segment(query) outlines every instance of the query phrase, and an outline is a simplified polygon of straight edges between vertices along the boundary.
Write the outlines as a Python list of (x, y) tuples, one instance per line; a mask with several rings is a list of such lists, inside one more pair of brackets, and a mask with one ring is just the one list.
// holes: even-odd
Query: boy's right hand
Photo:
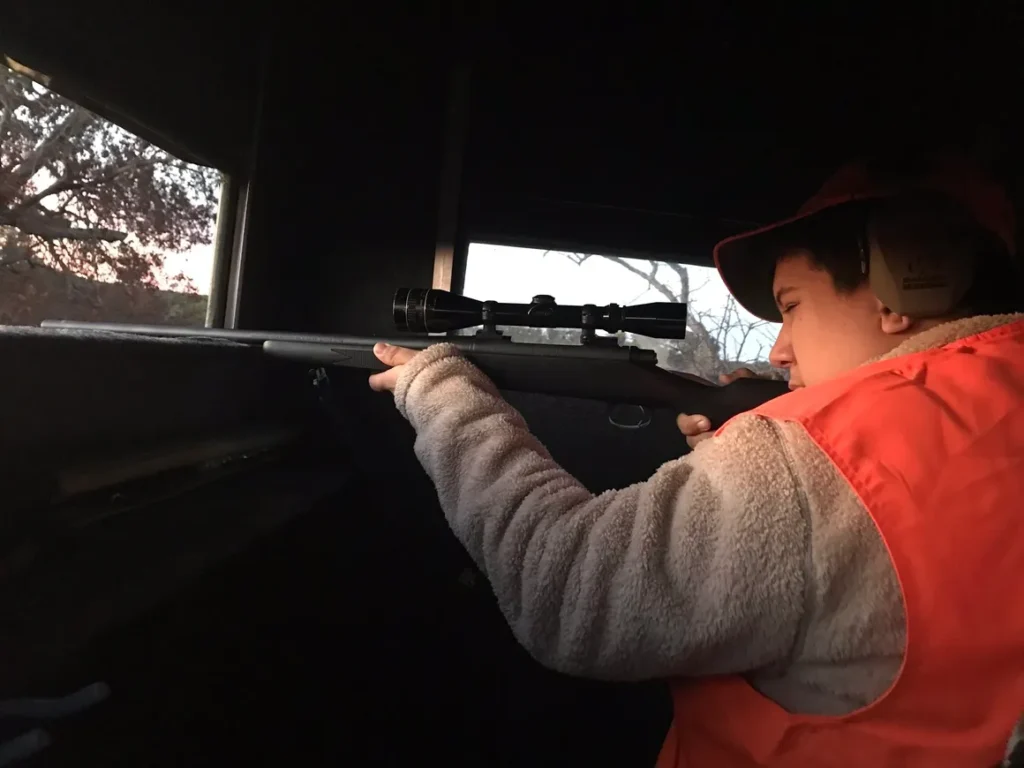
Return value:
[[(712, 426), (708, 418), (702, 415), (678, 414), (677, 419), (677, 426), (685, 437), (687, 443), (691, 449), (704, 440), (713, 436)], [(740, 368), (729, 374), (721, 374), (718, 379), (722, 385), (727, 385), (740, 378), (760, 378), (757, 374), (747, 368)]]

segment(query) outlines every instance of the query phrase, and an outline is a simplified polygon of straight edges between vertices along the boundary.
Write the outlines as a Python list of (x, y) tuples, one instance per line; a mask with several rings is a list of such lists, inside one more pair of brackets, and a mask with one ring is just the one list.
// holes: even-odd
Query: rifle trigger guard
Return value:
[(609, 422), (612, 426), (622, 429), (639, 429), (649, 426), (652, 420), (651, 412), (644, 406), (624, 404), (614, 404), (608, 406), (607, 417)]

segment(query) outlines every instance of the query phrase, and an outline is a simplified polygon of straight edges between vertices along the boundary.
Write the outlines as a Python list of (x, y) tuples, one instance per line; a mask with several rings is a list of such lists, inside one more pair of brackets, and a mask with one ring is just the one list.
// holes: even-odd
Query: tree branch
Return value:
[[(592, 256), (591, 254), (569, 253), (564, 253), (563, 255), (577, 266), (581, 265)], [(545, 251), (544, 255), (545, 257), (553, 251)]]
[(680, 297), (665, 283), (657, 279), (656, 275), (658, 267), (658, 262), (651, 262), (651, 272), (647, 273), (634, 266), (621, 257), (607, 256), (601, 256), (605, 259), (621, 266), (628, 271), (645, 279), (650, 287), (660, 292), (667, 299), (672, 302), (677, 302)]
[(693, 290), (690, 284), (690, 274), (687, 268), (679, 263), (673, 262), (669, 263), (664, 264), (679, 277), (680, 283), (680, 294), (677, 300), (689, 303), (691, 294)]
[(63, 240), (121, 242), (127, 237), (127, 233), (105, 228), (89, 228), (75, 227), (65, 220), (55, 216), (47, 217), (32, 211), (15, 212), (11, 211), (0, 211), (0, 225), (10, 226), (20, 230), (23, 234), (35, 236), (48, 241)]
[(708, 313), (697, 313), (688, 309), (688, 313), (692, 316), (695, 322), (687, 324), (687, 331), (693, 333), (699, 340), (702, 343), (710, 348), (719, 348), (719, 357), (724, 352), (712, 334), (708, 329), (705, 319)]
[(160, 164), (163, 160), (159, 157), (151, 158), (146, 160), (136, 157), (124, 165), (109, 169), (91, 178), (76, 180), (71, 177), (56, 180), (48, 187), (38, 193), (27, 198), (12, 209), (15, 213), (26, 210), (49, 197), (66, 192), (72, 192), (109, 183), (125, 173)]
[(87, 111), (80, 107), (76, 107), (62, 120), (57, 124), (49, 134), (37, 144), (35, 148), (12, 169), (6, 181), (10, 188), (12, 195), (33, 176), (49, 155), (53, 154), (66, 135), (91, 117)]
[(30, 262), (32, 257), (32, 250), (30, 246), (25, 243), (16, 242), (10, 243), (0, 243), (0, 264), (7, 265), (15, 264), (23, 262)]
[(13, 110), (10, 100), (6, 98), (0, 99), (0, 105), (2, 105), (2, 111), (0, 111), (0, 145), (1, 147), (6, 136), (7, 128), (7, 123), (9, 122), (11, 114)]
[(6, 141), (8, 126), (15, 109), (14, 100), (9, 91), (5, 83), (0, 83), (3, 87), (0, 91), (0, 105), (2, 105), (2, 112), (0, 112), (0, 180), (6, 175), (5, 168), (4, 158), (2, 150)]

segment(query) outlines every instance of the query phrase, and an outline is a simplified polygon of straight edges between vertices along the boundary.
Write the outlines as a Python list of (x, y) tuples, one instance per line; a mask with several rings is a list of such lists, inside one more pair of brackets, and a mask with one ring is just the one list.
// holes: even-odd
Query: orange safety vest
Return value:
[(846, 766), (881, 768), (991, 768), (999, 763), (1013, 727), (1024, 709), (1024, 487), (1024, 324), (1022, 320), (931, 350), (866, 365), (835, 380), (784, 395), (756, 410), (770, 419), (799, 422), (852, 486), (882, 535), (901, 584), (908, 635), (902, 667), (896, 681), (881, 699), (845, 717), (792, 715), (756, 691), (739, 676), (680, 681), (673, 686), (674, 719), (656, 766), (704, 768)]

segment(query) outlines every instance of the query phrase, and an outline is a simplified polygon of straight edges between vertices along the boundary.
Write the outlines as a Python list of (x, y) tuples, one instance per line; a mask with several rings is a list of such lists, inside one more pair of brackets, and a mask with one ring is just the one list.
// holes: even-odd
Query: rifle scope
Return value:
[(522, 326), (538, 328), (578, 328), (590, 332), (600, 330), (610, 333), (625, 332), (665, 339), (684, 339), (686, 330), (687, 305), (682, 303), (651, 303), (634, 306), (558, 305), (553, 297), (545, 295), (534, 296), (530, 304), (518, 304), (481, 301), (442, 290), (399, 288), (393, 300), (393, 316), (397, 330), (418, 333), (440, 333), (481, 325), (491, 329), (497, 326)]

